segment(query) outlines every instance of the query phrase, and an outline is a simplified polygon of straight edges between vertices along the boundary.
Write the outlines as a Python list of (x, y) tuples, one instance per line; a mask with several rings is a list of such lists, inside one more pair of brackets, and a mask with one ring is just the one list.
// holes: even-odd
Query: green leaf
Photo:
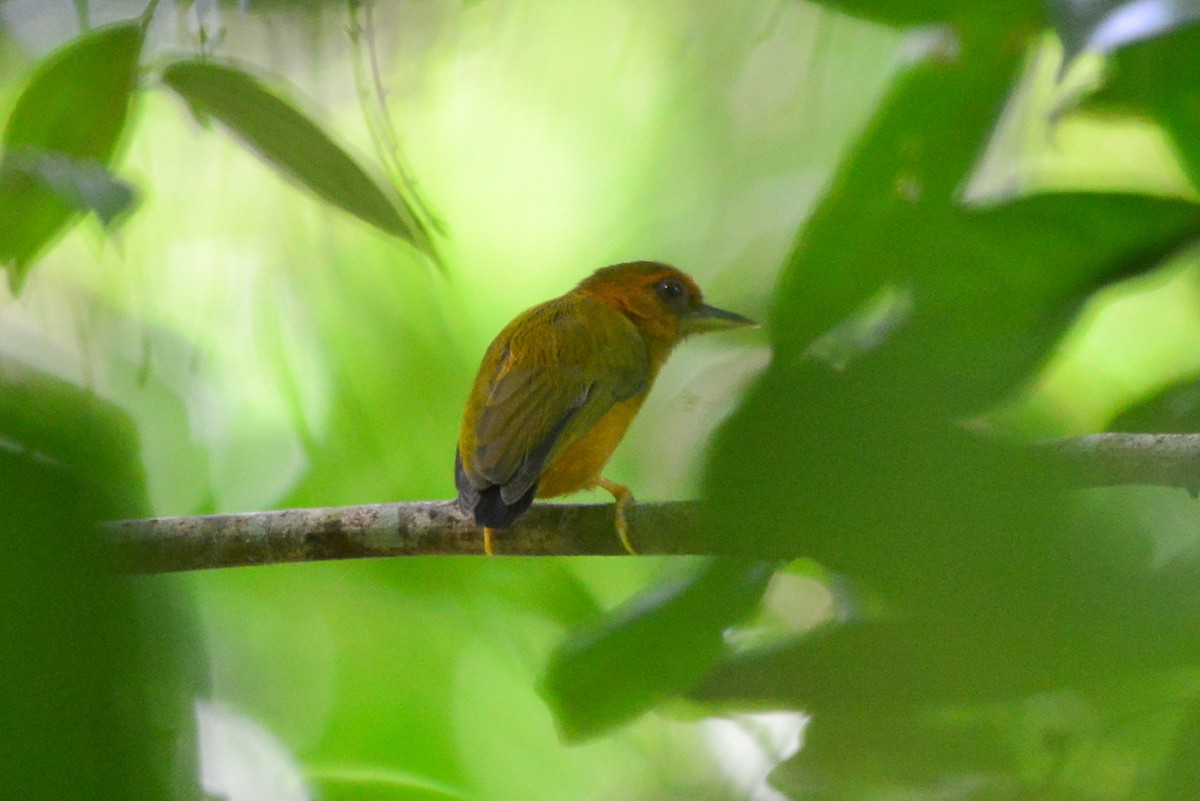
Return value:
[(136, 190), (128, 183), (118, 178), (97, 161), (73, 159), (62, 154), (23, 147), (12, 151), (0, 166), (0, 187), (15, 184), (24, 179), (38, 183), (78, 211), (95, 213), (105, 227), (110, 227), (123, 215), (130, 211), (138, 200)]
[[(1071, 585), (1029, 587), (1044, 598), (1010, 597), (997, 604), (984, 621), (948, 611), (891, 620), (830, 623), (817, 630), (728, 656), (688, 696), (709, 703), (783, 706), (803, 709), (814, 714), (905, 715), (918, 708), (1011, 701), (1054, 690), (1111, 685), (1134, 680), (1137, 676), (1189, 667), (1200, 655), (1200, 628), (1193, 622), (1190, 606), (1197, 575), (1193, 569), (1186, 585), (1167, 591), (1147, 589), (1149, 580), (1164, 585), (1181, 578), (1168, 571), (1147, 571), (1134, 575), (1131, 569), (1127, 578), (1144, 583), (1115, 590), (1105, 599), (1071, 597)], [(1057, 604), (1043, 603), (1053, 593)], [(963, 609), (979, 606), (967, 600)]]
[(1157, 801), (1186, 801), (1200, 796), (1200, 771), (1196, 770), (1200, 762), (1200, 702), (1193, 702), (1188, 707), (1185, 715), (1179, 725), (1174, 748), (1164, 767), (1160, 794), (1156, 796)]
[(554, 652), (541, 689), (568, 741), (586, 739), (631, 719), (665, 698), (693, 687), (726, 649), (722, 633), (754, 610), (774, 571), (774, 563), (720, 559), (706, 561), (699, 569), (644, 592), (617, 610), (574, 632)]
[[(6, 794), (36, 801), (67, 798), (124, 801), (195, 797), (184, 794), (180, 756), (195, 752), (195, 738), (191, 731), (191, 702), (205, 690), (200, 678), (202, 660), (197, 650), (175, 661), (184, 644), (198, 642), (165, 586), (118, 577), (100, 521), (148, 512), (136, 426), (125, 413), (87, 391), (8, 359), (0, 359), (0, 486), (0, 643), (0, 708), (13, 731), (38, 732), (37, 736), (6, 737), (0, 775)], [(138, 604), (145, 603), (146, 617), (139, 621)]]
[(121, 23), (90, 32), (44, 59), (19, 97), (4, 132), (5, 153), (0, 168), (0, 264), (8, 268), (13, 286), (19, 289), (33, 260), (63, 231), (80, 206), (62, 197), (62, 184), (51, 190), (43, 180), (31, 180), (19, 161), (28, 158), (29, 149), (54, 154), (63, 159), (110, 167), (128, 116), (144, 37), (143, 27), (137, 23)]
[(1200, 187), (1200, 26), (1190, 25), (1170, 34), (1124, 48), (1116, 54), (1112, 77), (1095, 100), (1102, 102), (1114, 102), (1152, 116), (1167, 132), (1181, 157), (1185, 168), (1194, 186)]
[[(1004, 100), (1020, 51), (1001, 41), (969, 43), (958, 61), (921, 64), (901, 80), (802, 231), (781, 281), (771, 324), (777, 358), (718, 437), (707, 483), (707, 526), (700, 532), (714, 549), (763, 557), (807, 556), (869, 583), (897, 602), (952, 610), (968, 601), (983, 606), (1051, 578), (1074, 588), (1086, 583), (1088, 569), (1102, 571), (1136, 542), (1093, 548), (1076, 570), (1066, 558), (1104, 532), (1083, 532), (1077, 543), (1065, 542), (1066, 479), (1007, 446), (962, 430), (961, 422), (1003, 401), (1043, 362), (1083, 298), (1107, 280), (1151, 266), (1200, 235), (1200, 207), (1186, 202), (1126, 195), (1046, 194), (994, 207), (969, 207), (959, 197)], [(882, 334), (867, 336), (871, 348), (847, 364), (826, 365), (817, 344), (888, 291), (902, 300), (903, 314), (883, 314)], [(1037, 566), (1027, 575), (1013, 565)]]
[(1152, 396), (1122, 411), (1108, 426), (1108, 430), (1116, 432), (1167, 433), (1188, 433), (1200, 431), (1200, 376), (1193, 376), (1165, 387)]
[[(1108, 279), (1150, 267), (1200, 234), (1200, 208), (1190, 203), (1148, 197), (1072, 194), (1040, 195), (997, 207), (968, 207), (959, 195), (992, 131), (1020, 53), (1002, 41), (971, 44), (957, 61), (922, 64), (901, 80), (801, 233), (780, 284), (771, 325), (776, 354), (770, 369), (720, 435), (708, 482), (710, 544), (745, 556), (810, 556), (841, 570), (864, 570), (905, 592), (942, 586), (921, 576), (932, 565), (912, 557), (963, 558), (986, 576), (987, 557), (1018, 556), (1038, 527), (1038, 505), (1056, 498), (1055, 477), (1036, 474), (1008, 449), (963, 433), (959, 422), (1001, 401), (1030, 376), (1054, 346), (1082, 298)], [(888, 292), (903, 300), (904, 315), (887, 315), (884, 336), (856, 361), (832, 367), (819, 361), (813, 345)], [(954, 542), (977, 542), (987, 531), (996, 549), (963, 554)]]
[[(1020, 54), (1000, 39), (968, 41), (958, 61), (921, 64), (901, 81), (841, 170), (795, 245), (771, 316), (776, 358), (719, 436), (705, 485), (708, 545), (759, 557), (809, 556), (863, 588), (888, 619), (828, 629), (763, 652), (742, 654), (719, 667), (694, 694), (702, 700), (766, 701), (869, 718), (881, 709), (903, 712), (930, 704), (987, 702), (1064, 686), (1087, 687), (1193, 662), (1200, 651), (1200, 630), (1186, 628), (1196, 576), (1169, 577), (1149, 570), (1151, 550), (1144, 533), (1109, 519), (1088, 519), (1058, 471), (1019, 446), (979, 434), (965, 422), (1010, 396), (1055, 346), (1073, 309), (1096, 287), (1120, 275), (1150, 267), (1200, 236), (1200, 209), (1191, 203), (1125, 195), (1044, 194), (993, 207), (965, 204), (960, 195), (988, 139)], [(839, 331), (832, 361), (823, 335)]]
[(942, 222), (956, 224), (965, 213), (957, 193), (983, 148), (999, 114), (1021, 54), (1018, 48), (999, 49), (972, 44), (956, 61), (931, 60), (917, 66), (900, 78), (888, 99), (840, 169), (826, 195), (802, 231), (783, 274), (773, 314), (772, 334), (784, 357), (799, 358), (813, 340), (839, 324), (885, 287), (895, 286), (912, 271), (965, 270), (970, 265), (947, 263), (935, 252), (932, 259), (919, 260), (914, 234), (927, 249), (929, 241), (937, 239)]
[(171, 64), (163, 71), (163, 79), (199, 116), (216, 118), (267, 162), (323, 199), (387, 233), (405, 239), (427, 253), (431, 252), (428, 238), (411, 209), (398, 210), (397, 203), (366, 171), (363, 167), (311, 119), (291, 103), (265, 86), (261, 81), (235, 65), (185, 59)]
[(911, 714), (900, 716), (875, 715), (868, 718), (831, 715), (814, 717), (805, 728), (803, 749), (770, 773), (770, 784), (794, 798), (839, 799), (903, 798), (948, 801), (1013, 797), (999, 793), (990, 796), (988, 789), (1006, 787), (999, 779), (1015, 774), (1018, 761), (1013, 737), (985, 719), (946, 720), (928, 715)]
[[(95, 491), (79, 495), (104, 510), (104, 515), (110, 519), (143, 516), (149, 513), (146, 478), (138, 446), (136, 424), (127, 413), (89, 391), (7, 357), (0, 356), (0, 440), (56, 465), (87, 465), (89, 472), (73, 480)], [(118, 487), (122, 494), (111, 498), (106, 495), (107, 487)]]
[[(1095, 586), (1090, 596), (1072, 592), (1069, 584), (1030, 582), (1003, 607), (981, 612), (967, 602), (940, 615), (830, 624), (811, 633), (733, 655), (690, 694), (693, 699), (722, 707), (801, 708), (812, 716), (802, 752), (772, 774), (772, 781), (804, 798), (835, 786), (850, 798), (877, 798), (879, 789), (912, 786), (911, 797), (944, 797), (932, 789), (969, 776), (1037, 782), (1028, 769), (1048, 766), (1069, 747), (1096, 753), (1092, 737), (1102, 732), (1106, 754), (1126, 738), (1140, 750), (1137, 760), (1162, 749), (1146, 745), (1147, 730), (1159, 716), (1176, 714), (1180, 694), (1195, 698), (1194, 681), (1179, 678), (1191, 674), (1200, 650), (1200, 632), (1194, 622), (1195, 571), (1173, 590), (1162, 591), (1181, 577), (1168, 570), (1118, 577)], [(1179, 738), (1179, 787), (1194, 788), (1195, 732), (1183, 730)], [(1088, 699), (1102, 699), (1109, 712), (1088, 707)], [(1039, 596), (1040, 608), (1027, 604), (1031, 595)], [(1115, 793), (1111, 797), (1134, 797), (1139, 794)]]
[(781, 281), (773, 316), (777, 350), (793, 359), (802, 357), (812, 342), (855, 313), (874, 295), (894, 287), (912, 296), (908, 325), (894, 343), (910, 371), (900, 387), (910, 386), (940, 405), (955, 404), (958, 413), (975, 413), (1028, 374), (1057, 339), (1073, 306), (1086, 292), (1114, 276), (1146, 268), (1200, 232), (1200, 209), (1189, 203), (1142, 197), (1069, 194), (1036, 196), (997, 207), (971, 207), (962, 202), (961, 191), (989, 138), (1020, 56), (1019, 48), (973, 42), (955, 62), (932, 61), (915, 69), (901, 81), (802, 232)]

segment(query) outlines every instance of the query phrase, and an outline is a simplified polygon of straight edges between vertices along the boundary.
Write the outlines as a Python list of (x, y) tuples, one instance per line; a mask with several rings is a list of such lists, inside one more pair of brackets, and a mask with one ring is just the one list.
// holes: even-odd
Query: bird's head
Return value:
[(663, 355), (682, 339), (693, 334), (758, 325), (746, 317), (705, 304), (700, 288), (688, 275), (666, 264), (648, 261), (639, 261), (612, 265), (598, 270), (579, 284), (577, 291), (621, 312), (633, 322), (654, 351), (663, 350)]

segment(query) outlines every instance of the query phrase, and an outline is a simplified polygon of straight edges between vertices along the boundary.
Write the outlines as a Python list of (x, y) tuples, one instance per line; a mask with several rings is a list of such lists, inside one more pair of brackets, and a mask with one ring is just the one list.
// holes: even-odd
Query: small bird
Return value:
[(664, 263), (637, 261), (602, 267), (567, 294), (526, 310), (505, 327), (486, 350), (462, 417), (455, 462), (459, 509), (484, 528), (484, 551), (493, 555), (493, 530), (507, 528), (527, 510), (534, 498), (555, 497), (598, 486), (613, 494), (616, 504), (616, 530), (627, 552), (636, 553), (629, 540), (625, 511), (634, 501), (629, 489), (600, 475), (642, 404), (659, 370), (676, 344), (691, 334), (757, 325), (748, 318), (704, 304), (700, 289), (688, 275)]

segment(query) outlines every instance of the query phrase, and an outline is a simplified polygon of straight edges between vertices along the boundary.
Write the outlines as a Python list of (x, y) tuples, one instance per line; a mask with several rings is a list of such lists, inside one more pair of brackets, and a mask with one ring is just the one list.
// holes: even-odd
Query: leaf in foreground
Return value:
[(163, 71), (163, 79), (201, 118), (210, 117), (219, 120), (254, 151), (274, 167), (325, 200), (388, 234), (402, 238), (428, 254), (433, 253), (428, 238), (411, 209), (401, 210), (389, 195), (346, 150), (339, 145), (311, 118), (246, 71), (234, 65), (195, 60), (174, 62)]
[(95, 213), (104, 227), (109, 228), (136, 205), (137, 193), (133, 186), (114, 175), (99, 162), (72, 158), (63, 154), (28, 148), (21, 148), (10, 152), (0, 168), (0, 185), (19, 176), (32, 181), (53, 193), (75, 210)]
[(698, 570), (647, 590), (605, 617), (572, 633), (554, 652), (542, 688), (567, 740), (581, 740), (632, 719), (667, 697), (688, 690), (702, 678), (713, 663), (727, 652), (723, 631), (748, 616), (757, 605), (776, 567), (772, 562), (721, 559), (706, 561)]
[(19, 290), (33, 261), (66, 227), (81, 206), (64, 199), (61, 192), (30, 176), (17, 162), (28, 157), (31, 150), (78, 162), (95, 164), (105, 169), (111, 165), (127, 119), (145, 33), (140, 23), (121, 23), (92, 31), (44, 59), (22, 92), (9, 119), (3, 137), (5, 152), (0, 167), (0, 266), (8, 267), (14, 288)]

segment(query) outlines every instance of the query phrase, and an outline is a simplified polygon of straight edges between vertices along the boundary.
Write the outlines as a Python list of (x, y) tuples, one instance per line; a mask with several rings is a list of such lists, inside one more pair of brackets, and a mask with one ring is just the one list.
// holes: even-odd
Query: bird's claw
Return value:
[(624, 548), (631, 555), (638, 555), (629, 538), (629, 530), (627, 516), (627, 511), (634, 505), (635, 501), (633, 494), (627, 487), (604, 478), (600, 478), (597, 483), (602, 488), (611, 493), (615, 500), (615, 525), (617, 533)]

